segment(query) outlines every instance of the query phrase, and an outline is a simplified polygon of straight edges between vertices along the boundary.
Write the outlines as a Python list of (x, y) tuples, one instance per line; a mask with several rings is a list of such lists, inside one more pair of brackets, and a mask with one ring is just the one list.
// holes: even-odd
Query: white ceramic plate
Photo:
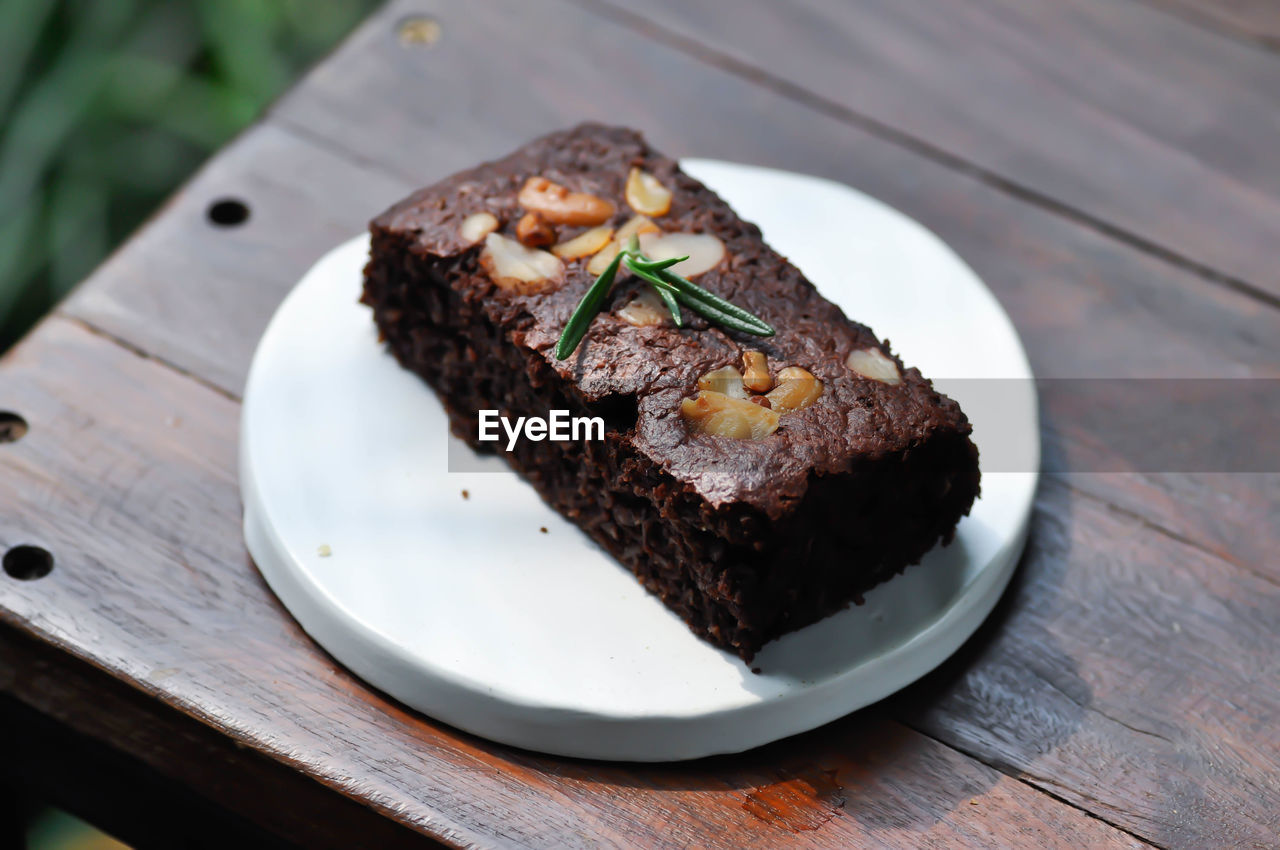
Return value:
[[(357, 304), (368, 243), (362, 236), (338, 247), (316, 263), (282, 304), (260, 343), (249, 377), (242, 414), (241, 477), (248, 548), (273, 590), (319, 644), (366, 681), (436, 719), (493, 740), (562, 755), (638, 761), (674, 760), (740, 751), (821, 725), (896, 691), (942, 662), (979, 626), (1005, 588), (1023, 546), (1037, 474), (983, 470), (982, 495), (951, 544), (867, 595), (866, 602), (776, 641), (756, 657), (757, 675), (739, 660), (697, 639), (620, 565), (549, 508), (495, 457), (480, 461), (492, 471), (450, 473), (447, 420), (435, 395), (380, 347), (368, 309)], [(718, 192), (852, 316), (871, 325), (909, 363), (938, 378), (1031, 378), (1016, 331), (990, 291), (944, 243), (911, 219), (848, 187), (812, 177), (706, 160), (687, 160), (683, 166)], [(987, 458), (994, 434), (1028, 446), (1027, 471), (1039, 468), (1036, 399), (1029, 379), (1023, 394), (994, 406), (966, 380), (946, 384), (974, 421), (976, 443)]]

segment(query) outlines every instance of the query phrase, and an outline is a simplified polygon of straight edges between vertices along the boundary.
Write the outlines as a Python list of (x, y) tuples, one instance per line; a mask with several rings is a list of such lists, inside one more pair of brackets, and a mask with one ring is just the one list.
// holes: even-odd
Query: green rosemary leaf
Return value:
[(632, 255), (628, 250), (628, 256), (626, 262), (629, 268), (633, 271), (641, 270), (652, 272), (662, 271), (688, 259), (687, 254), (686, 256), (657, 261), (649, 260), (641, 256)]
[(637, 266), (632, 264), (632, 260), (628, 256), (627, 265), (638, 276), (654, 285), (658, 291), (672, 296), (678, 301), (713, 322), (733, 330), (759, 336), (773, 336), (774, 329), (754, 315), (697, 286), (680, 276), (665, 270), (651, 271), (643, 264)]
[(606, 269), (588, 289), (567, 322), (555, 349), (555, 355), (558, 360), (564, 360), (570, 356), (584, 337), (592, 321), (598, 312), (605, 297), (611, 288), (625, 253), (620, 251)]
[(677, 328), (683, 328), (684, 324), (682, 314), (678, 303), (674, 295), (664, 287), (655, 285), (654, 284), (653, 288), (666, 305), (670, 312), (673, 320)]
[(713, 305), (690, 297), (675, 286), (663, 279), (649, 279), (655, 288), (670, 295), (680, 303), (692, 309), (697, 313), (712, 322), (733, 330), (756, 335), (765, 335), (759, 325), (743, 322), (738, 317), (720, 310)]
[[(656, 273), (673, 291), (678, 300), (708, 318), (737, 330), (760, 336), (772, 336), (776, 333), (774, 328), (753, 314), (669, 271), (663, 270)], [(723, 317), (728, 317), (734, 320), (731, 324)], [(707, 313), (715, 313), (714, 317)]]
[(725, 328), (757, 336), (772, 336), (771, 330), (767, 332), (764, 327), (755, 323), (745, 322), (732, 314), (726, 313), (709, 304), (690, 298), (687, 293), (676, 290), (673, 294), (677, 301), (712, 322)]

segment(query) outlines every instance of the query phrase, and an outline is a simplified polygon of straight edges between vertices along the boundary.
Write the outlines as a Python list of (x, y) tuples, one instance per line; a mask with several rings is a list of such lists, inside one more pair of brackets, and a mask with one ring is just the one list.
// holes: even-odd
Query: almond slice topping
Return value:
[(882, 382), (891, 385), (898, 385), (902, 380), (896, 363), (888, 357), (878, 348), (872, 347), (866, 349), (856, 350), (849, 354), (846, 360), (847, 367), (856, 374), (866, 378)]
[(521, 294), (535, 293), (563, 280), (564, 269), (561, 260), (547, 251), (528, 248), (518, 242), (495, 232), (487, 235), (479, 259), (481, 265), (494, 283), (503, 289)]
[(734, 366), (725, 366), (702, 375), (697, 382), (698, 389), (721, 393), (737, 399), (748, 399), (748, 393), (741, 373)]
[(488, 212), (477, 212), (467, 217), (462, 223), (459, 230), (461, 238), (469, 244), (475, 244), (480, 242), (489, 234), (498, 229), (500, 223), (496, 216)]
[(644, 215), (658, 217), (669, 213), (673, 194), (651, 174), (633, 166), (629, 173), (625, 188), (625, 195), (627, 202), (636, 212)]
[(646, 215), (632, 215), (630, 219), (618, 229), (617, 239), (618, 245), (626, 245), (628, 240), (635, 236), (642, 236), (646, 233), (662, 233), (662, 229)]
[(671, 272), (686, 278), (693, 278), (716, 267), (725, 257), (725, 247), (719, 238), (710, 234), (672, 233), (664, 233), (651, 240), (642, 237), (641, 247), (644, 254), (652, 260), (661, 260), (684, 256), (689, 258), (671, 267)]
[(645, 288), (633, 299), (618, 310), (618, 316), (633, 326), (640, 327), (656, 326), (662, 324), (670, 314), (666, 310), (656, 293), (650, 288)]
[(622, 246), (616, 239), (608, 244), (591, 258), (587, 265), (587, 270), (589, 274), (597, 277), (602, 274), (620, 251)]
[(565, 260), (572, 260), (596, 254), (609, 244), (613, 235), (613, 229), (607, 226), (601, 226), (586, 231), (575, 237), (560, 243), (551, 248), (551, 252)]
[(650, 219), (643, 215), (635, 215), (618, 229), (616, 240), (620, 245), (625, 243), (634, 235), (638, 236), (649, 233), (661, 233), (660, 228)]
[(548, 223), (576, 226), (593, 226), (602, 224), (614, 215), (615, 207), (611, 202), (588, 193), (574, 192), (541, 176), (528, 178), (518, 196), (518, 203), (528, 211), (537, 213)]

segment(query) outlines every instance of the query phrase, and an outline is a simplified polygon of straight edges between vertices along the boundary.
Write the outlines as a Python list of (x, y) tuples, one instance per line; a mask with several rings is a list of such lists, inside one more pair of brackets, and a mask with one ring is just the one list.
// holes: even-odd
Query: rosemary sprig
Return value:
[(775, 332), (771, 326), (749, 312), (670, 272), (663, 270), (650, 277), (640, 272), (636, 273), (651, 283), (660, 291), (667, 291), (680, 303), (699, 313), (709, 320), (734, 330), (759, 336), (772, 336)]
[(638, 240), (634, 235), (625, 249), (621, 249), (606, 269), (588, 289), (567, 322), (555, 350), (556, 358), (562, 360), (570, 356), (581, 341), (611, 288), (621, 264), (625, 263), (628, 270), (650, 284), (668, 308), (677, 327), (683, 327), (682, 304), (711, 321), (730, 329), (758, 336), (772, 336), (776, 332), (772, 326), (740, 307), (696, 285), (670, 270), (675, 265), (686, 260), (688, 256), (655, 261), (644, 256), (640, 251)]

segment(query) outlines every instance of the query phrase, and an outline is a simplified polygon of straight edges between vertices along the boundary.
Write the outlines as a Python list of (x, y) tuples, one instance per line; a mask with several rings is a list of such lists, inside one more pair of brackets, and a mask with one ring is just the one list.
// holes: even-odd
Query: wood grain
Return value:
[[(0, 516), (0, 546), (36, 542), (56, 554), (56, 571), (37, 582), (0, 581), (0, 606), (5, 622), (82, 659), (192, 718), (425, 834), (462, 846), (664, 846), (674, 840), (701, 847), (895, 846), (1136, 846), (1133, 838), (877, 713), (864, 713), (753, 753), (673, 766), (626, 766), (542, 757), (489, 744), (424, 720), (355, 682), (307, 639), (275, 602), (242, 552), (235, 470), (236, 404), (221, 395), (64, 320), (50, 320), (3, 363), (5, 404), (20, 407), (33, 429), (3, 451), (0, 502), (14, 509)], [(183, 767), (165, 742), (139, 731), (136, 749), (205, 792), (235, 780), (245, 768), (214, 763)], [(104, 717), (79, 699), (62, 719), (73, 726), (101, 727)], [(25, 675), (0, 677), (0, 689), (22, 695), (34, 689)], [(67, 374), (84, 382), (72, 398), (65, 391)], [(324, 822), (344, 812), (328, 807)]]
[[(158, 217), (97, 269), (63, 309), (234, 395), (239, 395), (257, 339), (286, 291), (326, 251), (368, 227), (369, 210), (385, 207), (407, 192), (407, 183), (378, 169), (359, 165), (320, 146), (300, 143), (296, 135), (267, 125), (242, 135), (200, 171)], [(222, 198), (239, 198), (251, 210), (248, 221), (237, 227), (217, 227), (207, 216), (209, 205)]]
[[(1280, 740), (1256, 733), (1274, 721), (1280, 704), (1280, 686), (1270, 648), (1280, 642), (1280, 583), (1231, 568), (1193, 546), (1152, 539), (1142, 523), (1049, 479), (1037, 501), (1034, 533), (1020, 576), (987, 631), (938, 672), (893, 701), (913, 726), (994, 764), (1012, 766), (1038, 786), (1114, 821), (1162, 847), (1266, 846), (1280, 830)], [(1110, 810), (1123, 797), (1125, 812)]]
[(938, 158), (982, 170), (991, 179), (1124, 233), (1162, 255), (1179, 257), (1268, 293), (1275, 304), (1280, 288), (1268, 247), (1280, 241), (1280, 173), (1273, 141), (1280, 132), (1280, 57), (1137, 2), (1076, 0), (969, 0), (940, 4), (926, 0), (803, 0), (784, 4), (755, 0), (735, 4), (731, 16), (714, 0), (656, 0), (638, 5), (606, 0), (582, 0), (590, 8), (606, 7), (643, 30), (650, 21), (694, 52), (714, 51), (712, 58), (807, 91), (827, 108), (887, 136), (904, 140)]
[(1238, 36), (1253, 39), (1274, 49), (1280, 47), (1280, 5), (1271, 0), (1149, 0), (1156, 5), (1162, 6), (1184, 15), (1191, 21), (1208, 25)]

